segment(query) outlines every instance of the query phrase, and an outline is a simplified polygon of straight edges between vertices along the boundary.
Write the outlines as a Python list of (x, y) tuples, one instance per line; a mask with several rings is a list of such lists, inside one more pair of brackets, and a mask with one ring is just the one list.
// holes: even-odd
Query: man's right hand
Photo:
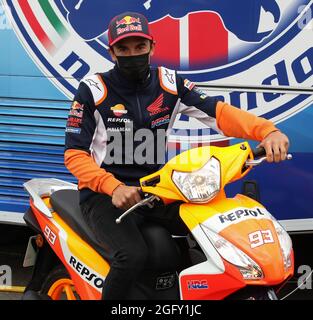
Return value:
[(120, 185), (116, 188), (115, 188), (112, 194), (112, 202), (115, 207), (126, 210), (128, 209), (142, 200), (139, 192), (140, 188), (141, 187), (136, 187), (121, 185)]

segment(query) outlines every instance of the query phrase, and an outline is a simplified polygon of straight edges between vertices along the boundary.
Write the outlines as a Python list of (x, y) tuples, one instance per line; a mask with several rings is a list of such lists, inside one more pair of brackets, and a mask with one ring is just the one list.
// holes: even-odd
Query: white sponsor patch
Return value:
[(100, 77), (99, 75), (94, 75), (86, 77), (82, 81), (86, 84), (87, 84), (90, 89), (93, 96), (94, 101), (95, 105), (98, 105), (99, 104), (106, 98), (107, 94), (107, 89), (104, 83)]
[(265, 208), (261, 207), (245, 208), (247, 207), (238, 207), (231, 210), (227, 211), (223, 213), (217, 214), (207, 220), (202, 224), (218, 233), (224, 229), (232, 224), (235, 224), (246, 220), (253, 219), (265, 219), (272, 220), (273, 218), (272, 216)]
[(163, 67), (159, 67), (160, 77), (160, 82), (163, 89), (173, 94), (177, 95), (177, 94), (176, 75), (174, 70), (171, 70)]

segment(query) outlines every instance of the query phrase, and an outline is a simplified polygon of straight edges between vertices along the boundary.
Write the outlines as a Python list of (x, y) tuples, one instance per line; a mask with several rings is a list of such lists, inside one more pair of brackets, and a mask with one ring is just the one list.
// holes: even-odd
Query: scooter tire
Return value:
[(52, 300), (75, 300), (80, 299), (78, 295), (75, 291), (74, 285), (67, 271), (64, 266), (58, 265), (49, 273), (44, 281), (41, 289), (41, 293), (50, 296)]

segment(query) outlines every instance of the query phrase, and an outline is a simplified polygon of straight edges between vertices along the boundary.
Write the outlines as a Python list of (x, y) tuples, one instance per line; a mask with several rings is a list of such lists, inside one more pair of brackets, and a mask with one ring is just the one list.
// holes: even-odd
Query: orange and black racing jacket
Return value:
[[(67, 122), (65, 150), (65, 165), (77, 179), (82, 201), (95, 192), (104, 193), (111, 195), (116, 187), (123, 183), (127, 185), (138, 185), (140, 178), (159, 169), (160, 165), (157, 160), (158, 145), (157, 138), (158, 132), (169, 132), (177, 115), (181, 113), (197, 119), (204, 124), (222, 134), (229, 136), (260, 141), (271, 132), (278, 130), (270, 121), (260, 118), (208, 96), (202, 92), (190, 81), (181, 77), (174, 71), (163, 67), (151, 68), (150, 75), (144, 83), (139, 85), (131, 83), (120, 74), (116, 67), (105, 73), (88, 76), (81, 81), (70, 110)], [(154, 161), (144, 163), (136, 161), (135, 153), (139, 145), (144, 143), (147, 148), (146, 152), (155, 151)], [(143, 132), (147, 134), (143, 139)]]

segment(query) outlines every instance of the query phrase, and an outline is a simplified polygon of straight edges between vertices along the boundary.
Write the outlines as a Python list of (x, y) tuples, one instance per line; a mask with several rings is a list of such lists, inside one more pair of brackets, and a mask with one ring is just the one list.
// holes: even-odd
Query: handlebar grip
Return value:
[(141, 198), (142, 199), (146, 198), (145, 197), (145, 192), (141, 191), (143, 190), (141, 189), (138, 191)]
[(253, 150), (252, 151), (254, 158), (259, 158), (265, 156), (266, 156), (266, 150), (262, 147), (258, 147), (260, 148), (257, 148)]

